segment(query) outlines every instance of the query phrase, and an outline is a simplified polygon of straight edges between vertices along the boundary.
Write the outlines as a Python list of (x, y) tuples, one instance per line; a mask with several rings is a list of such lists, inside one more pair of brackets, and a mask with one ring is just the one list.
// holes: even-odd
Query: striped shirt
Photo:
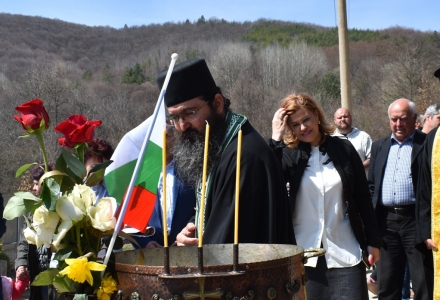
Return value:
[(411, 165), (411, 156), (413, 143), (414, 133), (400, 144), (392, 133), (391, 138), (391, 146), (389, 151), (383, 179), (382, 190), (382, 204), (386, 206), (398, 206), (415, 204), (415, 197), (412, 180)]

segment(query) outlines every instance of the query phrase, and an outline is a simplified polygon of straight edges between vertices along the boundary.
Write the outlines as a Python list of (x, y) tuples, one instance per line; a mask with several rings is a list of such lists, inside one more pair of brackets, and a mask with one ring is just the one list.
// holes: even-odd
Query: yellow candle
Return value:
[(166, 138), (166, 130), (164, 130), (163, 133), (163, 143), (162, 156), (163, 166), (162, 177), (163, 183), (162, 187), (163, 187), (162, 195), (162, 199), (163, 221), (163, 229), (164, 243), (164, 247), (168, 247), (168, 236), (167, 215), (167, 210), (166, 206), (167, 202), (166, 183), (166, 179), (167, 175), (166, 170), (167, 163)]
[(206, 121), (205, 140), (204, 156), (203, 167), (202, 183), (201, 190), (201, 202), (199, 214), (199, 226), (198, 230), (199, 234), (199, 247), (202, 247), (203, 243), (204, 220), (204, 216), (205, 198), (207, 170), (208, 156), (209, 141), (210, 127), (208, 123)]
[(235, 213), (234, 234), (234, 244), (238, 244), (238, 240), (239, 210), (239, 206), (240, 184), (240, 172), (241, 160), (242, 138), (242, 130), (240, 129), (238, 133), (237, 151), (237, 155), (236, 176), (236, 181), (235, 202)]

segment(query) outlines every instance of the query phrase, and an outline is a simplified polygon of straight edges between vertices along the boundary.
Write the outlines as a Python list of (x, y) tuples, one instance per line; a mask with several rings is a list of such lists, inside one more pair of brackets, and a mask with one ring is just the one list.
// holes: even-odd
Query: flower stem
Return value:
[(79, 225), (78, 227), (78, 223), (75, 227), (76, 229), (77, 243), (78, 253), (81, 257), (83, 254), (83, 253), (81, 245), (81, 236), (80, 229), (81, 229)]
[[(83, 231), (85, 240), (88, 241), (90, 241), (89, 232), (88, 233), (87, 223), (84, 223), (84, 221), (85, 220), (81, 221), (81, 226), (84, 230)], [(86, 249), (88, 248), (86, 247), (91, 244), (89, 242), (88, 245), (86, 245), (84, 251), (91, 251), (90, 249)]]
[(35, 134), (39, 142), (41, 150), (42, 151), (45, 168), (45, 172), (48, 172), (48, 166), (47, 153), (45, 147), (43, 136), (41, 131), (36, 131)]
[(96, 250), (96, 254), (98, 254), (99, 250), (100, 252), (102, 241), (102, 235), (101, 232), (97, 238), (95, 252)]
[(76, 151), (77, 149), (77, 154), (79, 159), (83, 164), (84, 162), (84, 144), (80, 144), (77, 148)]

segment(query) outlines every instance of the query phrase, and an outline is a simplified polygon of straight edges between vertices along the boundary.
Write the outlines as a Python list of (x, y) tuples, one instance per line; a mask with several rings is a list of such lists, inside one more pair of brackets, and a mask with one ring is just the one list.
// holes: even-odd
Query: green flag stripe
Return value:
[(130, 182), (137, 160), (132, 160), (109, 173), (105, 176), (105, 180), (108, 192), (113, 197), (117, 200), (118, 204), (120, 204), (127, 188)]
[[(161, 164), (162, 148), (150, 141), (145, 154), (143, 163), (138, 174), (138, 178), (135, 184), (141, 186), (153, 193), (156, 194), (158, 181), (161, 169)], [(120, 204), (132, 177), (137, 160), (137, 159), (127, 162), (127, 163), (112, 171), (105, 176), (106, 183), (109, 194), (116, 199), (119, 204)]]
[(147, 148), (142, 165), (139, 172), (136, 182), (136, 186), (142, 186), (147, 190), (155, 194), (157, 193), (157, 187), (162, 165), (162, 148), (150, 141)]

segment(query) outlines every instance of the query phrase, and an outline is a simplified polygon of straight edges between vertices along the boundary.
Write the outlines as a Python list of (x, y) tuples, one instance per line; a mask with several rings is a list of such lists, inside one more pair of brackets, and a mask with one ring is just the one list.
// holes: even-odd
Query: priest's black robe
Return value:
[[(426, 137), (419, 159), (418, 192), (416, 196), (416, 249), (422, 253), (426, 281), (428, 286), (429, 295), (432, 299), (433, 289), (434, 271), (432, 251), (426, 247), (424, 241), (431, 238), (431, 208), (432, 186), (432, 176), (431, 172), (432, 152), (434, 140), (438, 129), (436, 128), (431, 130)], [(439, 246), (440, 246), (438, 241), (434, 241)]]
[(436, 128), (429, 132), (426, 138), (420, 155), (418, 183), (419, 188), (418, 191), (416, 205), (416, 217), (417, 223), (416, 238), (417, 238), (416, 242), (424, 244), (424, 240), (431, 239), (431, 208), (432, 186), (431, 165), (433, 144), (437, 130)]
[[(239, 243), (290, 244), (294, 244), (293, 226), (288, 202), (286, 189), (282, 175), (281, 166), (274, 154), (260, 134), (247, 121), (242, 127), (242, 145), (239, 206), (239, 222), (238, 239)], [(220, 156), (211, 175), (210, 189), (206, 199), (205, 222), (205, 228), (203, 238), (203, 244), (213, 244), (234, 243), (234, 237), (235, 188), (237, 152), (237, 134)]]

